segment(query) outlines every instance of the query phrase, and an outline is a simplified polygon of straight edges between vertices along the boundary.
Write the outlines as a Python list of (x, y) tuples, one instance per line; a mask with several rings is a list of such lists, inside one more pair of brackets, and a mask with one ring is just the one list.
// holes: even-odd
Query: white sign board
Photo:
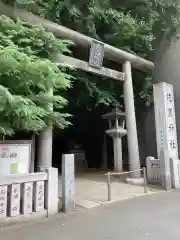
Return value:
[(163, 82), (162, 83), (158, 83), (154, 85), (154, 102), (155, 112), (156, 132), (157, 146), (158, 158), (160, 158), (161, 147), (168, 150), (169, 158), (178, 159), (179, 159), (178, 152), (177, 138), (176, 125), (175, 115), (174, 98), (173, 86), (170, 84)]
[(7, 176), (13, 174), (24, 174), (29, 172), (29, 168), (31, 159), (31, 144), (29, 143), (25, 144), (21, 143), (20, 144), (10, 143), (0, 143), (0, 177), (5, 176)]

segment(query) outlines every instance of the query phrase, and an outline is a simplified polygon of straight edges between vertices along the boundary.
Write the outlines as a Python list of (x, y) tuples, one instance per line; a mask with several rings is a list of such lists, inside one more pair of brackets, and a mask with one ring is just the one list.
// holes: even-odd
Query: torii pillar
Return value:
[[(128, 145), (129, 161), (130, 171), (132, 171), (140, 169), (140, 164), (139, 149), (138, 144), (137, 129), (135, 113), (134, 100), (133, 84), (132, 80), (132, 76), (131, 63), (128, 61), (123, 64), (123, 72), (125, 73), (124, 86), (124, 97), (125, 109), (126, 117), (127, 133)], [(132, 177), (136, 178), (140, 178), (141, 175), (140, 171), (132, 174)]]

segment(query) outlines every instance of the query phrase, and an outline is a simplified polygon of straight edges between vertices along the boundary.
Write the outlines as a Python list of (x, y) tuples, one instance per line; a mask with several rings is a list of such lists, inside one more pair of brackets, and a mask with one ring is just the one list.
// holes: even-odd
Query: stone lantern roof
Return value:
[(112, 109), (112, 111), (103, 115), (102, 116), (103, 119), (113, 120), (123, 118), (121, 117), (125, 117), (125, 113), (121, 111), (118, 107), (116, 107)]

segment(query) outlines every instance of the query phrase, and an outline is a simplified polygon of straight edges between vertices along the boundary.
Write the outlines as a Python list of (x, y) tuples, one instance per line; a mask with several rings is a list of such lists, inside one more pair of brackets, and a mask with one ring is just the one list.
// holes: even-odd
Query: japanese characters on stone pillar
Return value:
[(20, 184), (12, 184), (10, 188), (10, 214), (9, 212), (10, 216), (11, 217), (15, 217), (20, 215)]
[(75, 185), (74, 166), (74, 154), (65, 154), (63, 155), (62, 156), (62, 200), (63, 210), (64, 212), (68, 212), (73, 210), (75, 206)]
[(37, 181), (35, 184), (35, 202), (34, 207), (36, 212), (40, 212), (40, 211), (44, 210), (44, 186), (45, 188), (44, 183), (44, 181)]
[(156, 130), (157, 144), (158, 158), (160, 158), (160, 154), (161, 150), (162, 147), (167, 148), (169, 152), (169, 157), (174, 159), (178, 159), (177, 139), (176, 126), (175, 116), (174, 99), (173, 86), (170, 84), (163, 82), (164, 83), (159, 83), (154, 85), (154, 100), (155, 110)]
[[(176, 124), (175, 116), (174, 97), (173, 86), (170, 84), (163, 82), (162, 83), (158, 83), (154, 85), (154, 100), (155, 114), (156, 132), (157, 148), (158, 156), (159, 160), (161, 155), (162, 149), (168, 154), (168, 159), (171, 159), (171, 170), (172, 184), (174, 188), (179, 187), (179, 177), (177, 165), (179, 156), (178, 155), (177, 139)], [(167, 168), (166, 171), (170, 171)]]
[(0, 220), (5, 219), (7, 216), (7, 186), (0, 186)]
[(24, 215), (32, 213), (33, 201), (32, 203), (33, 197), (33, 182), (27, 182), (29, 183), (25, 183), (24, 182), (22, 191), (23, 193), (23, 198), (22, 207), (22, 211)]

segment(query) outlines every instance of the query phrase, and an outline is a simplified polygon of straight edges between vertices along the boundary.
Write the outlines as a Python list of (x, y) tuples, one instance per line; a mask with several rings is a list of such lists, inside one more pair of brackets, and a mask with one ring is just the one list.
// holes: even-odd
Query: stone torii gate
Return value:
[[(123, 84), (126, 119), (128, 143), (129, 160), (130, 170), (136, 170), (140, 168), (140, 162), (137, 132), (136, 120), (135, 113), (134, 98), (132, 76), (132, 72), (131, 68), (133, 67), (142, 71), (151, 71), (154, 67), (153, 63), (140, 57), (134, 55), (104, 43), (98, 41), (89, 37), (67, 28), (37, 16), (29, 12), (8, 6), (0, 2), (0, 14), (4, 14), (10, 17), (18, 17), (20, 20), (34, 24), (40, 24), (47, 30), (52, 33), (57, 37), (71, 40), (78, 46), (86, 48), (94, 47), (99, 46), (103, 49), (100, 61), (100, 65), (93, 65), (93, 63), (89, 61), (89, 63), (81, 60), (66, 56), (62, 55), (58, 55), (56, 60), (60, 64), (64, 64), (73, 65), (74, 67), (82, 70), (88, 72), (111, 78), (118, 81), (122, 81)], [(39, 156), (39, 161), (38, 165), (44, 167), (51, 167), (52, 163), (52, 128), (50, 127), (43, 131), (40, 135), (41, 142), (41, 146)], [(123, 72), (119, 72), (112, 69), (106, 68), (101, 65), (103, 61), (103, 57), (123, 65)], [(140, 177), (140, 173), (135, 176), (136, 177)]]

